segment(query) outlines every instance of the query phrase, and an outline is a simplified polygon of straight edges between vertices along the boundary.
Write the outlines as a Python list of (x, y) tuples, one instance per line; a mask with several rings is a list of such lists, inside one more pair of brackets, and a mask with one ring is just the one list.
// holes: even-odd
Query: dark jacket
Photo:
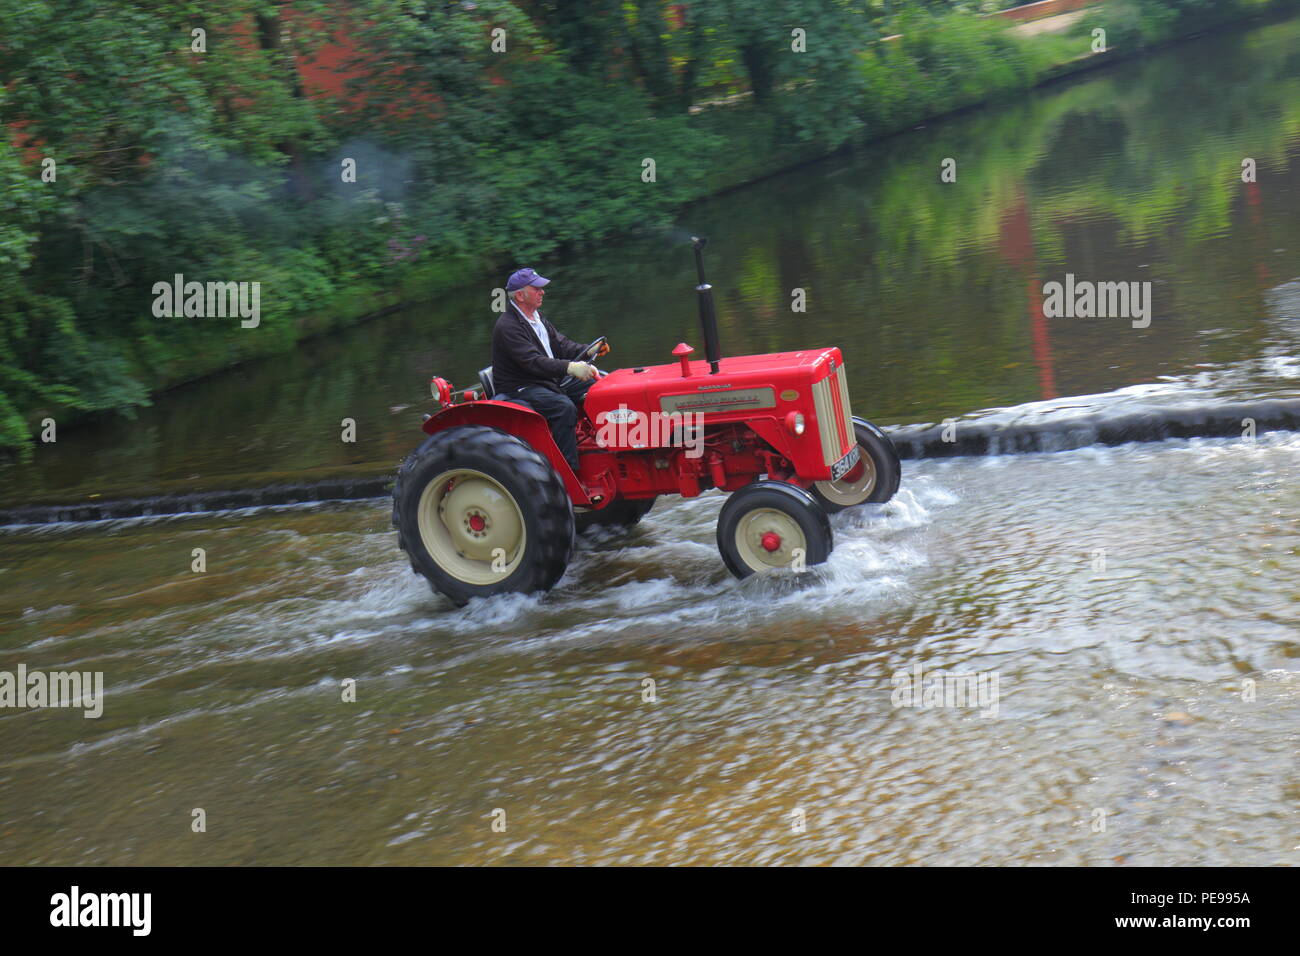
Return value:
[(522, 386), (532, 384), (557, 384), (567, 373), (568, 363), (580, 355), (585, 346), (574, 342), (558, 332), (539, 310), (537, 316), (547, 331), (554, 358), (548, 356), (536, 335), (513, 301), (508, 301), (506, 312), (498, 318), (492, 336), (493, 383), (498, 393), (509, 393)]

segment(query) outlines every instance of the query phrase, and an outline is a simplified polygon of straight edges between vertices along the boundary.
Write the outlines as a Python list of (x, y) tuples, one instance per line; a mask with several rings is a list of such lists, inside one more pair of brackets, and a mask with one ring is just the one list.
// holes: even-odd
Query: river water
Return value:
[[(723, 569), (712, 538), (721, 496), (662, 500), (637, 529), (588, 537), (556, 591), (450, 607), (405, 566), (381, 500), (15, 529), (0, 532), (0, 667), (104, 672), (104, 716), (54, 709), (0, 710), (0, 863), (861, 863), (1276, 864), (1296, 861), (1300, 773), (1298, 433), (1280, 432), (1032, 454), (909, 461), (893, 503), (835, 517), (832, 560), (806, 573), (737, 583)], [(1029, 402), (1171, 390), (1201, 399), (1296, 396), (1300, 303), (1300, 20), (1192, 43), (741, 189), (687, 211), (681, 229), (708, 233), (725, 351), (740, 353), (834, 343), (845, 349), (855, 409), (884, 424), (930, 421)], [(488, 346), (487, 288), (499, 280), (174, 392), (135, 421), (75, 431), (1, 479), (9, 501), (229, 483), (334, 467), (390, 468), (414, 442), (431, 371), (468, 385)], [(696, 343), (688, 252), (652, 236), (538, 269), (552, 276), (550, 313), (573, 338), (610, 334), (620, 365), (661, 361), (679, 339)], [(1084, 280), (1153, 282), (1153, 321), (1043, 318), (1039, 289), (1069, 272)], [(899, 690), (966, 674), (997, 695), (949, 707)], [(338, 442), (340, 418), (356, 418), (360, 441)], [(957, 183), (938, 182), (942, 158), (957, 159)], [(808, 313), (789, 312), (793, 288), (808, 291)], [(1257, 161), (1258, 183), (1240, 182), (1242, 157)], [(206, 572), (191, 571), (194, 548), (205, 550)]]

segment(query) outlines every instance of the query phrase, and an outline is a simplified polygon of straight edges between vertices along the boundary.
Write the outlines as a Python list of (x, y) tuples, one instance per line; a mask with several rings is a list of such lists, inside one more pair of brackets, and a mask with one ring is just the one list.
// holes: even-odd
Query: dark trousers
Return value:
[(505, 396), (506, 400), (528, 405), (547, 419), (556, 444), (576, 474), (579, 468), (576, 435), (576, 426), (578, 410), (592, 382), (575, 379), (564, 388), (547, 383), (526, 385)]

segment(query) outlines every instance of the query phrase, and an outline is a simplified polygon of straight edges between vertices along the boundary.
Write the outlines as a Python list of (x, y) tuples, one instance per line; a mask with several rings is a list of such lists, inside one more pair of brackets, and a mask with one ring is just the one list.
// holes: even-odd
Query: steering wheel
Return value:
[[(580, 361), (591, 362), (596, 356), (600, 349), (607, 341), (607, 337), (602, 335), (585, 347), (579, 355), (574, 361)], [(566, 388), (575, 381), (575, 377), (571, 375), (566, 374), (560, 382), (558, 386), (562, 389)]]

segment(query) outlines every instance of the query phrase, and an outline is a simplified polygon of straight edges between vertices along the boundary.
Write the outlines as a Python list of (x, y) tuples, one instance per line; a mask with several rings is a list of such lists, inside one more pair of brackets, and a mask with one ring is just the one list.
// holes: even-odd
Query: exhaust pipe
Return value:
[(691, 241), (693, 246), (699, 283), (696, 288), (702, 332), (704, 337), (706, 358), (710, 365), (712, 374), (719, 374), (720, 350), (716, 317), (712, 295), (712, 287), (706, 282), (702, 258), (702, 250), (707, 241), (706, 237), (692, 237)]

